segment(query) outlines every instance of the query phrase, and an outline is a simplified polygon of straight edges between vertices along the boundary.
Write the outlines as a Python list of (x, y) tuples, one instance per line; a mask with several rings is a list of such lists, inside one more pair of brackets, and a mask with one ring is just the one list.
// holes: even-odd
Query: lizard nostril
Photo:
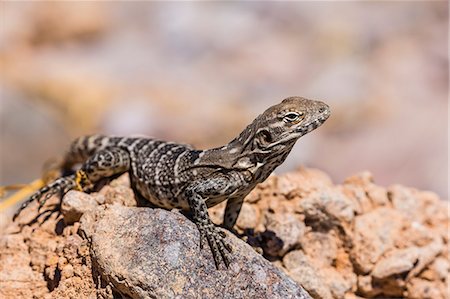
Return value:
[(322, 108), (319, 108), (319, 113), (321, 113), (325, 112), (325, 108), (324, 107), (320, 107)]

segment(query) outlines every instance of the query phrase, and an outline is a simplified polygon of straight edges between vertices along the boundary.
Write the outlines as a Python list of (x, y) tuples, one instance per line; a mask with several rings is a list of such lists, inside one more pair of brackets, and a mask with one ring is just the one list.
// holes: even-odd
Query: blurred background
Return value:
[(64, 153), (72, 139), (83, 134), (100, 133), (120, 135), (143, 134), (163, 139), (190, 143), (202, 149), (226, 144), (262, 111), (286, 97), (294, 95), (323, 100), (332, 107), (332, 116), (324, 126), (299, 141), (285, 163), (276, 172), (281, 173), (301, 166), (316, 167), (330, 174), (337, 184), (349, 175), (365, 170), (372, 171), (377, 183), (383, 185), (398, 183), (434, 191), (447, 200), (448, 106), (448, 1), (412, 2), (252, 2), (240, 3), (210, 2), (138, 2), (128, 3), (106, 2), (0, 2), (0, 143), (0, 185), (29, 182), (40, 176), (44, 162)]

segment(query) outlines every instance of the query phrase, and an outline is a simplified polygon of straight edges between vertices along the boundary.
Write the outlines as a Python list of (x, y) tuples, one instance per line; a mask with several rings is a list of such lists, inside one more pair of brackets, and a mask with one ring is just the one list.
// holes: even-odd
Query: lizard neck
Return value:
[(253, 122), (234, 139), (224, 146), (203, 151), (199, 163), (201, 165), (213, 165), (222, 168), (240, 170), (248, 170), (253, 173), (258, 172), (270, 172), (283, 162), (289, 152), (290, 152), (295, 141), (291, 143), (282, 145), (281, 148), (274, 148), (267, 150), (263, 150), (255, 147), (255, 131)]
[[(223, 146), (211, 149), (204, 150), (200, 155), (200, 159), (198, 165), (214, 165), (221, 168), (225, 168), (229, 169), (236, 168), (246, 168), (251, 167), (250, 162), (247, 155), (242, 152), (243, 147), (239, 144), (231, 142)], [(249, 160), (243, 165), (237, 165), (240, 163), (236, 163), (240, 160)], [(242, 159), (243, 157), (247, 157), (246, 159)]]
[(247, 169), (257, 164), (249, 151), (252, 141), (253, 124), (250, 124), (234, 139), (227, 144), (223, 146), (202, 151), (196, 163), (197, 166), (215, 166), (219, 168), (234, 169)]

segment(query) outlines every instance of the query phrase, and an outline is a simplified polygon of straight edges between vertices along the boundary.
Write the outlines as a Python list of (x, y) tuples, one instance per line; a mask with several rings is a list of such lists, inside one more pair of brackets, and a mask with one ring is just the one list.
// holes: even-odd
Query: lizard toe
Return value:
[(208, 243), (212, 252), (216, 266), (217, 270), (222, 260), (225, 265), (228, 268), (230, 264), (230, 260), (228, 256), (228, 252), (231, 252), (231, 246), (225, 241), (226, 237), (225, 233), (221, 231), (215, 226), (211, 223), (205, 227), (206, 237), (207, 237)]

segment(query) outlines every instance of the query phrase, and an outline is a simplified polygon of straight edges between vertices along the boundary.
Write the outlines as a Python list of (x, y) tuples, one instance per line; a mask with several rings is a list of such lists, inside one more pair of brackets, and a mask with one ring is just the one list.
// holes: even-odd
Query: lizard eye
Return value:
[(293, 122), (299, 119), (303, 114), (304, 113), (291, 112), (287, 113), (284, 117), (284, 120), (287, 122)]

